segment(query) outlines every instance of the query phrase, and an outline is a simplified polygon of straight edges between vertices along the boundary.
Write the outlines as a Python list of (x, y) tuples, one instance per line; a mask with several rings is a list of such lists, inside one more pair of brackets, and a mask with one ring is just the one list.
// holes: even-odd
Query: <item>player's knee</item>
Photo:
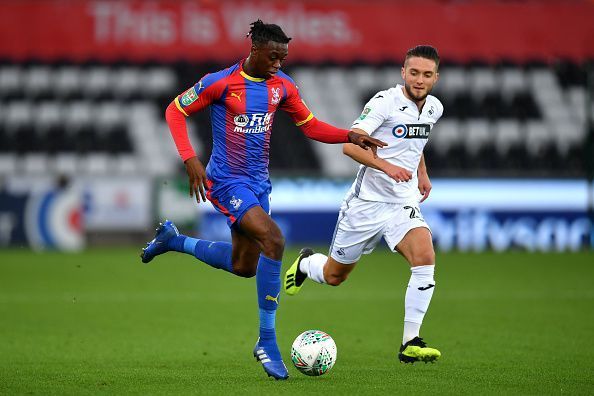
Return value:
[(233, 269), (234, 274), (241, 277), (247, 278), (251, 278), (255, 276), (256, 274), (256, 270), (251, 268), (239, 267)]
[(279, 250), (280, 252), (284, 251), (285, 244), (285, 240), (283, 235), (282, 234), (279, 229), (279, 231), (272, 234), (271, 237), (271, 242), (274, 248)]
[(411, 259), (411, 264), (414, 266), (430, 265), (434, 265), (435, 263), (435, 254), (433, 250), (425, 250), (427, 251), (420, 252), (413, 255)]
[(348, 274), (325, 274), (325, 279), (327, 284), (333, 286), (338, 286), (344, 282), (348, 278)]
[(266, 236), (262, 242), (264, 254), (270, 257), (278, 257), (282, 256), (284, 249), (285, 244), (285, 240), (280, 230), (278, 229), (272, 229)]
[(232, 264), (233, 268), (233, 273), (238, 276), (246, 278), (251, 278), (256, 275), (257, 263), (251, 264), (253, 263), (246, 263), (242, 261), (238, 260)]

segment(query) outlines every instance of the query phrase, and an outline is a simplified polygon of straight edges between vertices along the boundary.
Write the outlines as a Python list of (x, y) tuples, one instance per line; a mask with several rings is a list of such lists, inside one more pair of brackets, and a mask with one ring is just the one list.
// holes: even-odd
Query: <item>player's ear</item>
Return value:
[(253, 43), (250, 50), (250, 54), (257, 55), (259, 49), (257, 45), (254, 43)]
[(401, 69), (401, 76), (404, 81), (405, 79), (405, 66), (402, 66)]

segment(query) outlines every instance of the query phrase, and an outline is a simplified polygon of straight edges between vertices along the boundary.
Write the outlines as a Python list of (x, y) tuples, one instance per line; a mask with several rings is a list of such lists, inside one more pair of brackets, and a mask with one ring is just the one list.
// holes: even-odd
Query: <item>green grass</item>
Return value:
[[(421, 334), (444, 354), (437, 364), (400, 365), (396, 356), (402, 332), (403, 298), (409, 272), (403, 259), (381, 250), (363, 259), (347, 283), (337, 288), (308, 283), (297, 297), (282, 296), (277, 322), (281, 349), (287, 363), (292, 339), (306, 329), (319, 328), (331, 334), (338, 345), (338, 362), (332, 371), (319, 379), (303, 376), (290, 366), (290, 380), (285, 382), (270, 380), (250, 354), (257, 335), (257, 313), (255, 279), (239, 279), (180, 254), (163, 255), (147, 266), (140, 263), (136, 250), (92, 250), (81, 254), (37, 253), (0, 249), (0, 394), (266, 394), (320, 394), (594, 394), (594, 348), (591, 341), (594, 334), (594, 255), (590, 253), (568, 254), (438, 254), (437, 288)], [(285, 269), (296, 253), (287, 251)]]

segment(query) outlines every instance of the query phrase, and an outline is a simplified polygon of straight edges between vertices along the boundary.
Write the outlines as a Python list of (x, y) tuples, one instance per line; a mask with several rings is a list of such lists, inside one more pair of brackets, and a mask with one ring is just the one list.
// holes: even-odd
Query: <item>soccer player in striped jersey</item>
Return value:
[[(281, 262), (284, 248), (284, 238), (279, 228), (270, 216), (270, 201), (271, 186), (268, 169), (270, 140), (275, 112), (280, 109), (286, 111), (308, 138), (327, 143), (352, 143), (375, 154), (377, 148), (386, 144), (364, 133), (339, 129), (316, 119), (304, 103), (293, 80), (279, 69), (287, 57), (289, 39), (278, 25), (264, 23), (259, 20), (251, 24), (250, 33), (252, 43), (249, 56), (228, 68), (205, 76), (175, 99), (166, 110), (166, 119), (176, 146), (189, 176), (190, 196), (195, 196), (198, 202), (209, 200), (218, 211), (226, 216), (232, 237), (232, 243), (202, 240), (180, 235), (174, 224), (168, 221), (160, 225), (154, 238), (141, 253), (142, 262), (148, 263), (157, 255), (170, 251), (183, 252), (192, 255), (209, 265), (242, 277), (256, 277), (260, 324), (259, 335), (253, 353), (268, 375), (278, 379), (285, 379), (289, 376), (276, 343), (275, 316), (279, 302)], [(213, 138), (213, 149), (206, 170), (198, 158), (189, 141), (184, 117), (210, 107)]]
[(363, 254), (370, 254), (382, 237), (392, 251), (400, 253), (411, 265), (411, 276), (405, 296), (405, 310), (403, 339), (399, 354), (400, 361), (407, 363), (436, 361), (442, 354), (437, 350), (428, 346), (419, 336), (419, 330), (433, 294), (435, 283), (434, 279), (435, 257), (430, 230), (418, 206), (429, 196), (431, 186), (422, 152), (433, 127), (443, 113), (443, 106), (437, 98), (429, 94), (438, 79), (439, 56), (435, 48), (428, 46), (418, 46), (408, 51), (401, 72), (404, 84), (377, 93), (365, 106), (361, 115), (353, 124), (353, 129), (389, 142), (389, 146), (378, 150), (377, 157), (372, 157), (352, 144), (344, 144), (343, 152), (361, 164), (355, 181), (343, 201), (328, 256), (314, 252), (308, 248), (302, 249), (297, 259), (286, 273), (284, 287), (288, 295), (296, 295), (307, 278), (319, 283), (337, 286), (344, 282)]

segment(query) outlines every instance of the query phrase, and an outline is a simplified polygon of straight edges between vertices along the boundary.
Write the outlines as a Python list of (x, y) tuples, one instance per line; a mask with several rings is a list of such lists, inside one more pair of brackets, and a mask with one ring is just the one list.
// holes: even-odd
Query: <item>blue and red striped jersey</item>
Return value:
[(213, 141), (213, 150), (206, 169), (208, 178), (216, 182), (232, 179), (264, 180), (269, 177), (268, 167), (271, 131), (275, 113), (279, 108), (287, 112), (298, 127), (313, 119), (313, 115), (304, 103), (293, 80), (281, 71), (269, 79), (255, 78), (248, 75), (242, 70), (243, 60), (228, 68), (205, 76), (201, 80), (176, 98), (174, 102), (178, 109), (187, 116), (210, 106)]

